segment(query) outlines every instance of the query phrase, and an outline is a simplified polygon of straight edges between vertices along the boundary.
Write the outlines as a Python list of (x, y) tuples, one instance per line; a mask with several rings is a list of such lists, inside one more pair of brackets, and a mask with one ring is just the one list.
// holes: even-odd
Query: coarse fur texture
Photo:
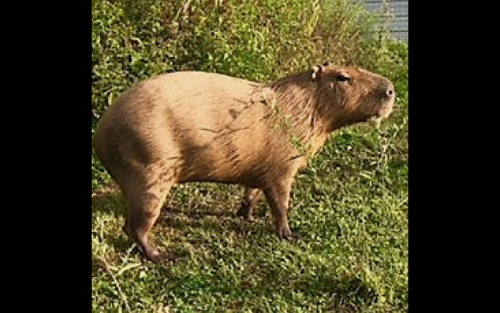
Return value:
[(321, 148), (330, 133), (342, 127), (361, 122), (388, 117), (392, 110), (395, 96), (393, 84), (383, 77), (359, 68), (334, 66), (326, 63), (303, 73), (296, 74), (268, 84), (262, 84), (218, 74), (188, 71), (165, 74), (143, 81), (130, 88), (111, 105), (100, 121), (94, 139), (95, 152), (123, 193), (127, 207), (125, 231), (149, 260), (156, 262), (164, 260), (157, 249), (148, 242), (148, 233), (155, 222), (169, 190), (173, 184), (198, 181), (240, 184), (247, 187), (241, 207), (238, 214), (250, 219), (254, 205), (264, 194), (271, 206), (278, 234), (284, 238), (294, 238), (288, 226), (288, 205), (291, 186), (296, 172), (306, 165), (308, 159)]

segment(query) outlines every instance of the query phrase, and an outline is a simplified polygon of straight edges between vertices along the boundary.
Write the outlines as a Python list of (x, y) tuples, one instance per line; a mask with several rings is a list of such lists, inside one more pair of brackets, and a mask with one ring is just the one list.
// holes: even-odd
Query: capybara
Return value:
[(186, 71), (160, 75), (138, 83), (122, 94), (108, 109), (99, 122), (94, 138), (95, 153), (122, 191), (126, 203), (125, 232), (137, 245), (146, 258), (154, 262), (163, 261), (162, 255), (148, 240), (148, 233), (160, 214), (160, 210), (172, 185), (187, 182), (212, 182), (238, 184), (247, 187), (238, 214), (250, 219), (256, 203), (264, 194), (271, 208), (277, 233), (281, 238), (294, 239), (288, 224), (289, 195), (295, 174), (324, 143), (330, 133), (344, 126), (388, 117), (392, 110), (395, 97), (394, 86), (388, 79), (360, 68), (335, 66), (326, 63), (315, 66), (310, 70), (269, 83), (260, 83), (213, 73)]

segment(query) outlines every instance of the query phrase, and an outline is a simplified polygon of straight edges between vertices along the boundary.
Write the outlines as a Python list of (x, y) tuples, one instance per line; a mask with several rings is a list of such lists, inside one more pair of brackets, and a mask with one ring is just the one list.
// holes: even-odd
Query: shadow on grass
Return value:
[(158, 223), (163, 226), (182, 232), (187, 230), (192, 231), (198, 228), (198, 230), (208, 232), (214, 232), (220, 234), (227, 232), (235, 232), (243, 235), (259, 226), (268, 226), (265, 219), (255, 218), (255, 221), (248, 221), (236, 215), (236, 210), (214, 211), (209, 208), (206, 211), (197, 209), (193, 210), (171, 209), (169, 208), (163, 212)]
[(374, 290), (364, 281), (354, 276), (337, 276), (320, 274), (318, 278), (303, 282), (296, 287), (301, 290), (313, 294), (330, 294), (330, 300), (328, 306), (328, 311), (339, 312), (359, 312), (356, 308), (368, 305), (368, 306), (378, 301), (378, 293)]
[[(304, 294), (308, 297), (315, 297), (319, 295), (326, 296), (327, 300), (326, 312), (333, 312), (352, 313), (359, 312), (360, 307), (372, 305), (378, 301), (378, 293), (374, 290), (364, 281), (353, 275), (340, 276), (330, 270), (325, 271), (303, 276), (295, 276), (296, 281), (287, 281), (283, 277), (284, 275), (279, 270), (268, 268), (261, 268), (261, 274), (262, 280), (256, 285), (249, 289), (245, 286), (238, 286), (241, 291), (250, 294), (268, 294), (281, 293), (285, 285), (287, 292), (282, 293), (292, 303), (294, 300), (291, 293), (300, 293)], [(301, 305), (301, 303), (296, 304)]]
[(319, 297), (325, 300), (325, 312), (334, 312), (351, 313), (360, 312), (361, 308), (370, 306), (377, 302), (379, 297), (378, 293), (364, 281), (354, 275), (338, 275), (333, 268), (325, 268), (321, 271), (306, 274), (288, 271), (275, 263), (256, 259), (247, 263), (248, 269), (239, 282), (234, 285), (234, 280), (228, 279), (223, 274), (211, 273), (189, 272), (176, 277), (175, 282), (168, 288), (171, 292), (182, 298), (184, 294), (188, 303), (190, 291), (202, 289), (207, 290), (214, 294), (233, 294), (234, 296), (229, 303), (220, 303), (225, 307), (239, 308), (246, 307), (250, 304), (259, 305), (254, 300), (263, 298), (278, 299), (300, 308), (304, 311), (316, 311), (310, 306), (316, 303), (302, 300)]

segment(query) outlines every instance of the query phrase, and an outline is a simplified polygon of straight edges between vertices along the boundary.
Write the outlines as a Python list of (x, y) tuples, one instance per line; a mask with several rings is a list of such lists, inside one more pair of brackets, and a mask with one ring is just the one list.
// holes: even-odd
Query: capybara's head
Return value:
[(326, 63), (322, 65), (317, 65), (312, 68), (311, 75), (311, 79), (317, 84), (319, 101), (322, 107), (322, 111), (327, 114), (332, 116), (332, 120), (338, 117), (341, 119), (340, 123), (346, 125), (360, 122), (373, 121), (381, 122), (380, 120), (389, 116), (392, 111), (395, 97), (395, 92), (393, 84), (387, 79), (381, 76), (360, 68), (336, 66)]

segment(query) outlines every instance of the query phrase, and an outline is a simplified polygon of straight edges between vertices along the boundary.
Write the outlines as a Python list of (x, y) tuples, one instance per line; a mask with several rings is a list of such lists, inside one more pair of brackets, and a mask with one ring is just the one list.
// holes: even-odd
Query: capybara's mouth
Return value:
[(392, 101), (387, 104), (383, 106), (380, 110), (376, 112), (376, 114), (369, 119), (369, 123), (378, 128), (380, 127), (381, 122), (385, 119), (389, 117), (393, 110), (393, 101)]
[(383, 107), (378, 113), (378, 117), (384, 119), (389, 117), (393, 110), (393, 102), (391, 102)]
[(383, 119), (383, 117), (375, 116), (373, 117), (368, 121), (370, 125), (374, 126), (375, 128), (379, 128)]

